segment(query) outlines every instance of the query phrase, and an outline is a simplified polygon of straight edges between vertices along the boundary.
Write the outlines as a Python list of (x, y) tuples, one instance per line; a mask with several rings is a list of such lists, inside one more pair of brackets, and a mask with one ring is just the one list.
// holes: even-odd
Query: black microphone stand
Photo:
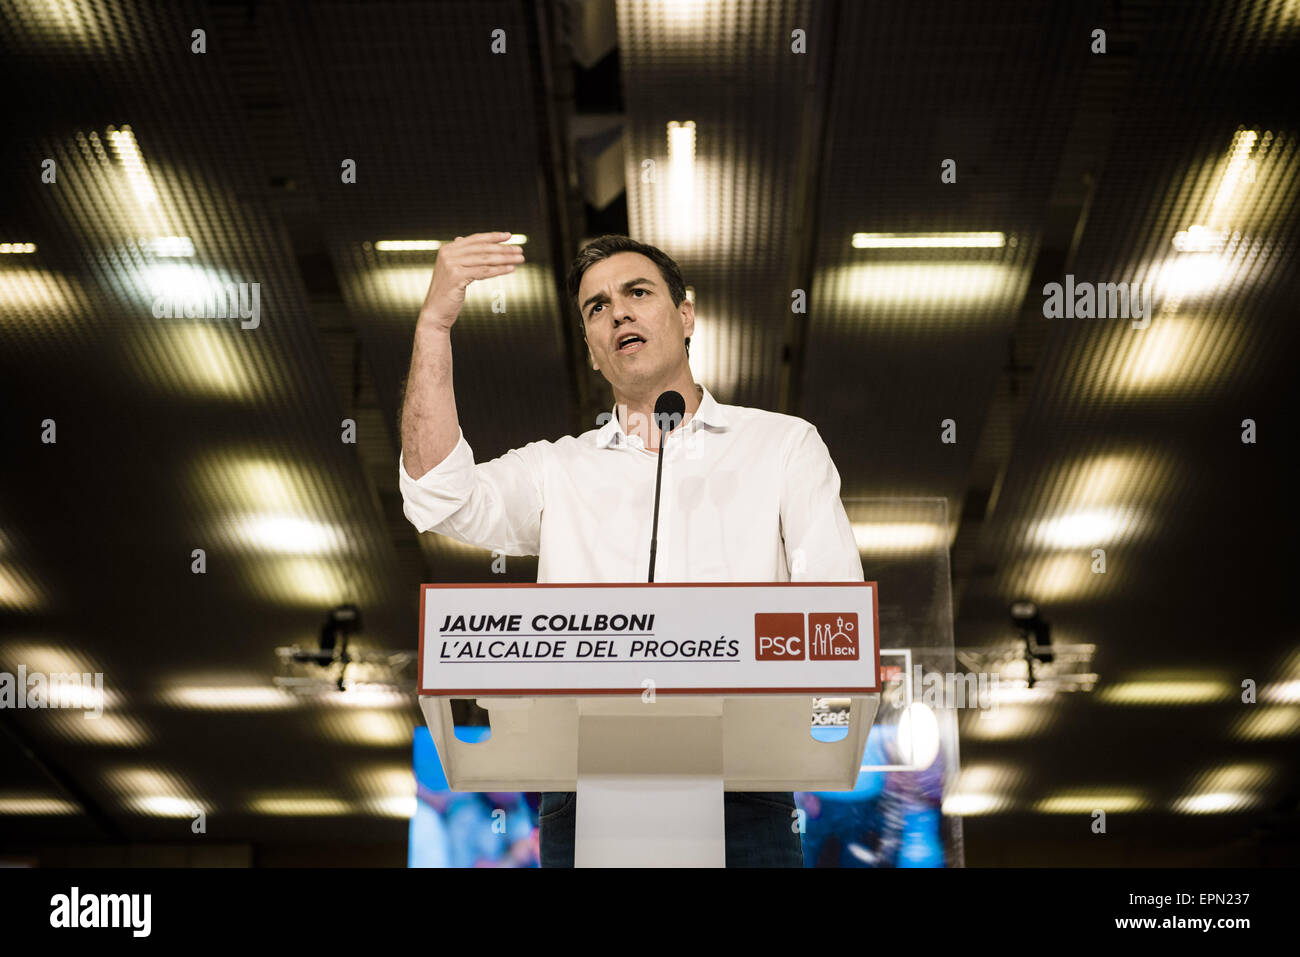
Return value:
[(658, 421), (659, 429), (659, 442), (652, 530), (652, 539), (650, 549), (650, 556), (648, 582), (653, 583), (657, 548), (657, 534), (663, 462), (663, 451), (667, 436), (663, 421)]
[(661, 394), (656, 401), (654, 412), (654, 418), (659, 430), (659, 442), (651, 545), (648, 582), (653, 583), (657, 548), (657, 533), (664, 453), (664, 447), (669, 430), (669, 424), (675, 421), (679, 423), (683, 421), (685, 410), (685, 403), (681, 395), (675, 391), (670, 390)]

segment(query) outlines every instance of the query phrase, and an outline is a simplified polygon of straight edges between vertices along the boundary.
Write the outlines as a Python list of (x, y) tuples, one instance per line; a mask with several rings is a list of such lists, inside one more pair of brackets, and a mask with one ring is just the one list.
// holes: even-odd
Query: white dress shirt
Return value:
[[(817, 430), (802, 418), (716, 402), (708, 391), (697, 385), (701, 401), (691, 420), (670, 434), (665, 442), (655, 582), (863, 581), (864, 575), (855, 539), (839, 495), (840, 477)], [(453, 452), (418, 480), (410, 478), (399, 456), (399, 482), (406, 516), (419, 531), (434, 531), (465, 543), (512, 555), (539, 555), (538, 582), (594, 583), (647, 581), (657, 459), (636, 435), (625, 434), (615, 413), (599, 428), (553, 441), (535, 441), (487, 462), (477, 463), (462, 431)]]

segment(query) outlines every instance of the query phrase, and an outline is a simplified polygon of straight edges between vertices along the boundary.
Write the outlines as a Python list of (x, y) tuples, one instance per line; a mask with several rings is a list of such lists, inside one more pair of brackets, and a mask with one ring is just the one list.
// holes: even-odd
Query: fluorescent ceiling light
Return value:
[[(1028, 687), (1027, 678), (1019, 678), (1023, 685), (1014, 679), (1009, 680), (1005, 674), (999, 674), (999, 680), (996, 686), (989, 691), (989, 699), (999, 705), (1027, 705), (1047, 702), (1055, 696), (1051, 690), (1040, 687)], [(981, 713), (979, 720), (984, 721), (991, 720), (996, 714), (995, 710)], [(1022, 662), (1012, 662), (1023, 675), (1028, 667)]]
[(193, 257), (195, 253), (193, 242), (188, 236), (164, 236), (145, 240), (144, 245), (155, 256), (166, 258)]
[(404, 796), (398, 795), (367, 799), (362, 802), (363, 807), (368, 811), (378, 816), (409, 820), (415, 813), (418, 799), (413, 795)]
[(110, 693), (95, 687), (93, 681), (93, 674), (89, 683), (83, 683), (83, 674), (71, 673), (65, 680), (55, 681), (47, 677), (48, 688), (46, 697), (50, 708), (70, 709), (88, 711), (98, 711), (102, 713)]
[(148, 336), (141, 337), (131, 354), (140, 377), (159, 386), (185, 394), (195, 394), (227, 399), (248, 400), (262, 395), (267, 386), (267, 379), (257, 373), (247, 350), (236, 347), (239, 331), (206, 323), (192, 323), (153, 325)]
[(314, 500), (312, 488), (320, 479), (317, 471), (298, 462), (257, 455), (224, 455), (217, 453), (206, 457), (196, 464), (191, 476), (192, 494), (217, 508), (251, 512), (262, 508), (277, 513), (291, 513), (312, 509)]
[(997, 707), (970, 715), (962, 726), (961, 737), (988, 741), (1021, 739), (1042, 733), (1055, 721), (1055, 712), (1030, 704), (1014, 705), (1006, 704), (995, 694)]
[(1060, 548), (1077, 548), (1107, 545), (1132, 529), (1134, 522), (1131, 512), (1116, 508), (1093, 508), (1073, 512), (1038, 522), (1031, 527), (1030, 538), (1036, 544)]
[(1295, 703), (1300, 702), (1300, 678), (1283, 682), (1269, 684), (1262, 689), (1261, 696), (1266, 700), (1273, 703)]
[(270, 794), (252, 799), (248, 807), (254, 813), (272, 816), (331, 816), (352, 813), (351, 805), (338, 799), (305, 795), (301, 796), (281, 796)]
[(416, 792), (416, 782), (414, 773), (409, 763), (400, 765), (363, 766), (353, 771), (352, 778), (358, 792), (373, 796), (412, 795)]
[(1259, 138), (1258, 132), (1253, 130), (1239, 130), (1233, 137), (1225, 170), (1211, 207), (1209, 219), (1216, 222), (1226, 213), (1231, 205), (1238, 186), (1244, 181), (1251, 182), (1254, 178), (1250, 155)]
[(150, 743), (152, 736), (138, 720), (117, 715), (103, 714), (99, 718), (87, 719), (85, 714), (72, 711), (50, 712), (47, 718), (53, 732), (69, 740), (96, 745), (120, 748), (138, 747)]
[(0, 794), (0, 815), (33, 816), (74, 815), (82, 813), (82, 809), (78, 805), (62, 799), (22, 794)]
[(348, 682), (342, 692), (330, 695), (323, 700), (331, 704), (362, 708), (407, 707), (411, 702), (411, 695), (382, 685)]
[(27, 576), (16, 568), (0, 565), (0, 607), (16, 610), (32, 610), (43, 604), (43, 596)]
[(696, 126), (693, 121), (678, 122), (674, 121), (667, 123), (669, 173), (668, 190), (669, 228), (675, 238), (682, 239), (692, 237), (696, 228), (695, 203), (695, 164)]
[(1260, 789), (1275, 776), (1271, 767), (1267, 762), (1244, 762), (1242, 763), (1225, 765), (1211, 769), (1197, 776), (1194, 785), (1199, 792), (1235, 791), (1247, 789)]
[(697, 381), (705, 384), (714, 395), (724, 402), (734, 391), (740, 380), (739, 344), (736, 339), (737, 333), (733, 325), (714, 316), (702, 318), (697, 314), (695, 327), (691, 337), (689, 364)]
[[(104, 673), (106, 669), (98, 661), (70, 645), (32, 644), (23, 642), (3, 645), (3, 652), (10, 661), (24, 663), (29, 673), (40, 672), (46, 674), (63, 673), (67, 674)], [(106, 692), (110, 697), (112, 692)]]
[(1213, 680), (1181, 680), (1173, 678), (1167, 680), (1140, 680), (1120, 682), (1103, 688), (1098, 694), (1098, 699), (1105, 704), (1126, 705), (1176, 706), (1207, 703), (1225, 700), (1231, 695), (1231, 686), (1221, 681)]
[[(225, 281), (218, 272), (192, 264), (178, 263), (158, 263), (146, 266), (139, 271), (141, 292), (153, 300), (160, 300), (174, 312), (183, 316), (189, 308), (196, 318), (215, 318), (220, 311), (238, 313), (239, 295), (237, 282)], [(229, 292), (236, 293), (232, 301)]]
[(672, 121), (667, 124), (668, 148), (670, 165), (675, 169), (691, 169), (694, 162), (696, 135), (696, 124), (690, 120), (682, 122)]
[(272, 686), (230, 687), (188, 687), (180, 686), (164, 690), (158, 697), (164, 705), (193, 710), (245, 711), (260, 711), (290, 708), (298, 706), (298, 699)]
[(1140, 810), (1147, 802), (1139, 792), (1079, 791), (1059, 793), (1036, 803), (1033, 809), (1039, 813), (1058, 814), (1088, 814), (1098, 809), (1111, 813)]
[(948, 549), (948, 530), (932, 523), (916, 522), (854, 522), (851, 526), (859, 552), (889, 554), (930, 552)]
[(854, 248), (864, 249), (911, 248), (1003, 248), (1006, 244), (1005, 234), (1001, 232), (974, 232), (920, 233), (870, 233), (861, 232), (853, 234), (852, 243)]
[(338, 604), (345, 600), (345, 596), (351, 595), (356, 598), (354, 585), (350, 582), (346, 569), (341, 566), (315, 559), (293, 557), (272, 559), (262, 562), (245, 563), (244, 570), (247, 583), (257, 594), (269, 600), (295, 605), (317, 606)]
[(1220, 252), (1230, 236), (1226, 231), (1211, 230), (1201, 225), (1193, 225), (1187, 229), (1177, 232), (1172, 242), (1176, 250), (1180, 252)]
[(0, 243), (0, 254), (28, 254), (35, 253), (37, 246), (33, 243)]
[(647, 15), (653, 15), (663, 19), (655, 26), (669, 26), (697, 28), (717, 14), (712, 4), (698, 0), (661, 0), (661, 2), (648, 5)]
[(105, 773), (105, 781), (114, 790), (126, 798), (145, 793), (179, 796), (191, 793), (193, 789), (177, 775), (153, 767), (133, 766), (115, 768)]
[(341, 550), (346, 544), (344, 537), (335, 527), (319, 522), (295, 516), (285, 515), (256, 515), (239, 518), (232, 522), (230, 537), (239, 544), (249, 544), (256, 548), (280, 554), (321, 554)]
[(1266, 707), (1253, 709), (1238, 720), (1233, 729), (1234, 736), (1244, 740), (1267, 739), (1300, 734), (1300, 708), (1292, 707)]
[(968, 765), (962, 768), (956, 784), (956, 793), (967, 793), (1006, 792), (1016, 789), (1023, 775), (1023, 771), (1019, 768), (1004, 764), (992, 764), (981, 763)]
[(1211, 381), (1231, 365), (1235, 351), (1234, 333), (1208, 321), (1197, 322), (1174, 316), (1163, 316), (1138, 337), (1130, 337), (1133, 341), (1128, 350), (1117, 362), (1109, 381), (1121, 392), (1137, 393), (1186, 389), (1202, 381)]
[(1085, 552), (1072, 552), (1042, 557), (1027, 558), (1018, 563), (1012, 572), (1004, 577), (1007, 590), (1031, 595), (1040, 602), (1056, 601), (1061, 602), (1076, 599), (1089, 592), (1107, 586), (1114, 576), (1092, 574), (1089, 554)]
[(942, 815), (963, 817), (990, 814), (1007, 809), (1011, 802), (1004, 795), (988, 794), (955, 794), (944, 798), (942, 802)]
[(1220, 813), (1238, 811), (1247, 809), (1258, 803), (1258, 797), (1249, 794), (1236, 792), (1210, 792), (1183, 797), (1172, 803), (1172, 810), (1178, 813), (1193, 814)]
[[(428, 292), (431, 270), (429, 265), (403, 265), (387, 264), (348, 273), (343, 278), (347, 292), (377, 309), (407, 316), (418, 310)], [(471, 318), (476, 314), (489, 313), (500, 292), (508, 291), (508, 309), (511, 314), (527, 309), (542, 309), (554, 296), (550, 271), (542, 266), (523, 262), (510, 273), (471, 283), (466, 291), (466, 307)]]
[(968, 326), (973, 318), (988, 321), (995, 317), (1001, 322), (1005, 309), (1022, 299), (1025, 275), (1024, 269), (998, 262), (856, 262), (830, 268), (819, 283), (824, 300), (840, 308), (867, 307), (925, 316), (927, 324), (934, 325), (946, 319)]
[(126, 172), (133, 191), (142, 205), (151, 206), (157, 203), (158, 198), (149, 173), (139, 149), (131, 127), (127, 125), (119, 129), (109, 128), (108, 133), (110, 144)]
[(1156, 281), (1157, 296), (1161, 300), (1179, 300), (1208, 292), (1225, 283), (1232, 273), (1232, 264), (1223, 256), (1210, 253), (1190, 253), (1180, 255), (1160, 265)]
[[(1072, 505), (1083, 506), (1111, 506), (1114, 502), (1140, 494), (1154, 495), (1169, 483), (1164, 476), (1171, 470), (1166, 463), (1150, 452), (1118, 452), (1099, 454), (1075, 460), (1054, 470), (1052, 478), (1043, 486), (1061, 490), (1061, 498)], [(1149, 338), (1145, 334), (1142, 338), (1144, 342)]]
[[(447, 242), (431, 239), (425, 240), (379, 240), (374, 243), (374, 249), (379, 252), (435, 251)], [(503, 244), (524, 246), (528, 241), (527, 234), (513, 234)]]
[(426, 251), (439, 249), (442, 244), (439, 240), (381, 240), (374, 244), (375, 251), (387, 252)]
[[(318, 724), (324, 735), (333, 740), (349, 744), (362, 744), (372, 746), (396, 746), (409, 744), (413, 729), (412, 722), (403, 714), (387, 711), (366, 709), (351, 713), (327, 712), (320, 717)], [(404, 698), (409, 703), (410, 695)]]
[(145, 795), (129, 797), (123, 802), (126, 807), (138, 813), (154, 817), (171, 818), (193, 818), (198, 812), (207, 813), (208, 808), (200, 803), (190, 799), (166, 795)]
[(29, 323), (34, 312), (40, 314), (42, 318), (54, 318), (66, 322), (76, 315), (79, 306), (66, 279), (62, 275), (44, 270), (21, 268), (7, 268), (0, 271), (0, 316), (13, 316)]

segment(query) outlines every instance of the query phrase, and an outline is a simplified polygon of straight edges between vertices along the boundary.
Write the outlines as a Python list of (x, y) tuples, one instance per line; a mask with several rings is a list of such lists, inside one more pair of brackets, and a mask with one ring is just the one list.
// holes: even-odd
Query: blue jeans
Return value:
[[(727, 867), (802, 867), (804, 863), (801, 838), (796, 827), (795, 804), (792, 792), (724, 792), (725, 860)], [(539, 812), (540, 867), (574, 867), (576, 815), (576, 792), (542, 792)]]

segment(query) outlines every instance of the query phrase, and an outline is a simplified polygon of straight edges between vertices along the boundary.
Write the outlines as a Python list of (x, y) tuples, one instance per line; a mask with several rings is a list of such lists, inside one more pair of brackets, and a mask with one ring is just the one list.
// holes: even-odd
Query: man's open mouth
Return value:
[(617, 342), (616, 351), (623, 352), (633, 352), (638, 351), (644, 345), (645, 341), (642, 337), (634, 333), (628, 333), (618, 338)]

